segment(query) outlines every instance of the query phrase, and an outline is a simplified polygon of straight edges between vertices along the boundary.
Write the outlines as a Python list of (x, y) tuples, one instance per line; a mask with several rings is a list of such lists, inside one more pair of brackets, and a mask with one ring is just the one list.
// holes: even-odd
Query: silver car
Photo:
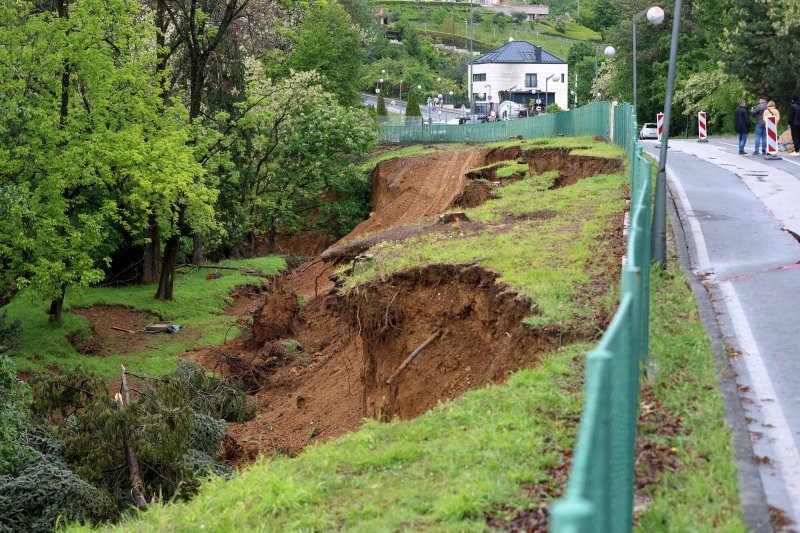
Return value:
[(658, 131), (656, 123), (645, 123), (641, 129), (639, 135), (639, 139), (658, 139)]

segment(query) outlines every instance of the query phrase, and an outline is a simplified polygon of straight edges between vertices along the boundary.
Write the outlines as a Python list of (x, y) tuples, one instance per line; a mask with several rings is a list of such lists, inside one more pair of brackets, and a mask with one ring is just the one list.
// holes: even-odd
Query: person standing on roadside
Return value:
[(755, 136), (755, 146), (753, 155), (759, 155), (761, 152), (766, 153), (766, 134), (763, 115), (767, 107), (767, 102), (765, 97), (761, 96), (758, 98), (759, 103), (751, 109), (751, 114), (756, 115)]
[(794, 150), (790, 155), (796, 157), (800, 156), (800, 100), (797, 96), (793, 96), (789, 114), (788, 117), (788, 123), (791, 130), (792, 141)]
[(746, 155), (745, 148), (748, 133), (751, 126), (751, 120), (746, 107), (746, 100), (739, 100), (739, 107), (735, 110), (734, 121), (735, 130), (739, 135), (739, 155)]

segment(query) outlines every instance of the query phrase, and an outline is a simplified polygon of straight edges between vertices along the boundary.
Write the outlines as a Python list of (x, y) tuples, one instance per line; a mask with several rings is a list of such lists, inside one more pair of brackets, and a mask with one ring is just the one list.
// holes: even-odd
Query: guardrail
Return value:
[[(381, 131), (381, 140), (407, 142), (480, 142), (504, 140), (515, 135), (531, 138), (561, 135), (593, 135), (608, 139), (625, 149), (629, 161), (631, 200), (631, 212), (625, 263), (621, 272), (621, 293), (619, 306), (608, 328), (598, 344), (586, 357), (584, 406), (580, 421), (570, 474), (564, 496), (551, 507), (550, 530), (557, 533), (610, 532), (631, 532), (633, 513), (635, 448), (641, 369), (646, 361), (649, 343), (649, 318), (651, 238), (651, 199), (652, 165), (642, 154), (634, 111), (629, 103), (610, 108), (608, 103), (594, 103), (576, 110), (505, 122), (458, 126), (388, 126)], [(613, 111), (613, 136), (610, 129)]]
[(383, 142), (487, 142), (507, 140), (512, 137), (521, 136), (526, 139), (564, 135), (571, 136), (596, 135), (606, 139), (610, 139), (610, 105), (606, 102), (597, 102), (573, 110), (555, 113), (544, 114), (534, 117), (513, 120), (461, 125), (432, 124), (430, 125), (421, 123), (412, 125), (379, 124), (379, 140)]

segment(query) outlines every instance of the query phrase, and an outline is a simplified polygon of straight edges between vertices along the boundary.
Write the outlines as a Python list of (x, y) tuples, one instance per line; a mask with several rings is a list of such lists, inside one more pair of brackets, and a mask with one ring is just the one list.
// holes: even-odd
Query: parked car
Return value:
[(639, 135), (639, 139), (658, 139), (658, 135), (657, 124), (653, 123), (645, 123), (641, 129)]

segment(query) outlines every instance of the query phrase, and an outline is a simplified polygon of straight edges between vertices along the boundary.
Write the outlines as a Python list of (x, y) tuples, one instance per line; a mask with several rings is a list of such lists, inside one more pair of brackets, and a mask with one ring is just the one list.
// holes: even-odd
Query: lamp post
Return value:
[[(599, 93), (598, 70), (597, 51), (597, 47), (595, 47), (595, 89), (594, 100), (599, 100)], [(607, 58), (611, 58), (615, 55), (616, 51), (612, 46), (609, 46), (604, 49), (604, 54)]]
[(449, 91), (448, 93), (451, 105), (454, 107), (454, 100), (453, 95), (454, 97), (454, 93), (453, 91)]
[(487, 108), (486, 112), (487, 116), (488, 116), (490, 108), (491, 108), (491, 85), (486, 83), (485, 87), (488, 88), (487, 95), (488, 108)]
[(557, 74), (553, 74), (551, 75), (546, 77), (545, 80), (546, 84), (545, 97), (545, 113), (547, 113), (547, 108), (549, 104), (549, 96), (548, 83), (550, 79), (554, 79), (554, 83), (558, 76)]
[(402, 101), (402, 95), (403, 81), (405, 81), (401, 79), (400, 81), (399, 94), (398, 100)]
[(633, 102), (634, 112), (638, 118), (637, 97), (637, 24), (636, 22), (646, 15), (648, 22), (654, 25), (662, 24), (664, 18), (664, 13), (663, 9), (657, 6), (653, 6), (648, 9), (642, 11), (632, 16), (632, 35), (633, 87)]
[(675, 0), (674, 17), (673, 22), (667, 83), (665, 97), (663, 131), (661, 142), (659, 162), (655, 191), (652, 234), (653, 250), (652, 258), (664, 267), (666, 263), (666, 180), (665, 173), (671, 113), (680, 27), (680, 20), (683, 0)]

